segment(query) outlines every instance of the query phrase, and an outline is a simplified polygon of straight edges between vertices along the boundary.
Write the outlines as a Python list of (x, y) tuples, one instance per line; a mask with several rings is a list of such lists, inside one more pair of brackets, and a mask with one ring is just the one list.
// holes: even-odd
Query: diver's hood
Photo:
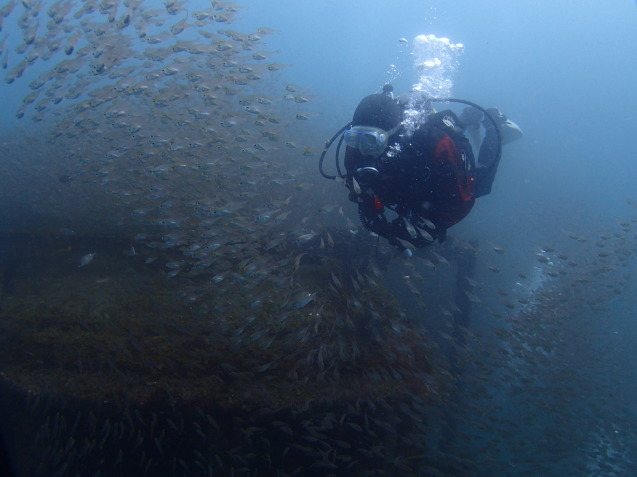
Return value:
[(395, 100), (384, 94), (372, 94), (362, 99), (354, 113), (352, 122), (352, 126), (369, 126), (379, 128), (388, 131), (396, 127), (402, 121), (402, 111)]

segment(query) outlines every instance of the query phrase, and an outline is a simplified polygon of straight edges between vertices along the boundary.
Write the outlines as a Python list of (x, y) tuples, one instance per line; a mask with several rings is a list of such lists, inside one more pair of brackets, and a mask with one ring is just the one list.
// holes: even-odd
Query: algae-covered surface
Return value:
[(398, 310), (382, 284), (375, 259), (348, 246), (348, 234), (334, 234), (328, 247), (309, 245), (285, 237), (275, 246), (256, 246), (253, 256), (225, 254), (214, 274), (189, 267), (173, 268), (183, 254), (118, 239), (93, 239), (55, 235), (43, 237), (6, 235), (4, 239), (3, 288), (0, 316), (0, 397), (14, 412), (3, 417), (6, 430), (14, 436), (10, 448), (16, 466), (26, 475), (206, 475), (250, 475), (257, 468), (269, 475), (325, 475), (338, 470), (383, 475), (386, 469), (407, 475), (424, 462), (426, 401), (436, 392), (429, 350), (419, 327)]
[(350, 399), (371, 394), (379, 397), (405, 391), (429, 392), (424, 375), (431, 372), (426, 344), (415, 325), (396, 309), (374, 271), (376, 266), (370, 260), (350, 256), (345, 261), (338, 246), (315, 250), (289, 240), (266, 252), (268, 260), (280, 265), (269, 270), (249, 270), (244, 257), (226, 260), (215, 280), (192, 269), (170, 277), (171, 265), (179, 258), (169, 251), (156, 251), (126, 241), (57, 236), (26, 240), (10, 237), (13, 253), (4, 266), (4, 289), (0, 319), (0, 364), (4, 377), (17, 385), (36, 393), (142, 403), (155, 400), (214, 403), (220, 406), (248, 406), (266, 402), (276, 407), (301, 406), (309, 401)]

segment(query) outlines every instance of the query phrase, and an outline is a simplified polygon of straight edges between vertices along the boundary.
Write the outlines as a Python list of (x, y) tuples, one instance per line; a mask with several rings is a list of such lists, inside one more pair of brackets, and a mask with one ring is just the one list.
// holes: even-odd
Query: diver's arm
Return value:
[(475, 173), (474, 196), (476, 198), (487, 195), (491, 192), (492, 186), (497, 170), (499, 164), (500, 154), (499, 136), (493, 124), (490, 121), (485, 124), (486, 133), (480, 147)]
[(474, 194), (476, 198), (489, 194), (496, 174), (499, 163), (501, 152), (501, 145), (510, 143), (523, 137), (523, 133), (521, 129), (517, 124), (510, 120), (496, 108), (489, 108), (487, 111), (498, 127), (498, 132), (492, 121), (488, 118), (484, 117), (482, 123), (485, 129), (485, 136), (480, 147), (478, 162), (476, 166), (476, 183), (474, 187)]

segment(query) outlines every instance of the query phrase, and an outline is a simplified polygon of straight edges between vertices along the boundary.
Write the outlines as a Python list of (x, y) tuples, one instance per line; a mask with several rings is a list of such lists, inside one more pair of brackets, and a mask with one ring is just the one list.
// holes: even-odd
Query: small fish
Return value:
[(423, 265), (429, 269), (434, 270), (436, 269), (436, 265), (430, 260), (426, 258), (423, 258), (422, 261)]
[(423, 223), (425, 226), (432, 230), (436, 230), (436, 227), (434, 223), (425, 217), (419, 216), (419, 218)]
[(183, 32), (187, 26), (188, 26), (186, 22), (187, 20), (187, 14), (183, 19), (178, 22), (171, 27), (171, 33), (176, 36)]
[(165, 267), (171, 270), (174, 270), (179, 269), (187, 263), (183, 260), (178, 260), (176, 261), (172, 261), (165, 263)]
[(361, 194), (362, 190), (359, 184), (353, 176), (352, 181), (352, 185), (355, 193), (359, 195)]
[(294, 260), (294, 271), (296, 272), (298, 270), (302, 257), (306, 255), (306, 253), (301, 253), (297, 255)]
[(316, 237), (317, 234), (315, 233), (310, 233), (302, 235), (298, 237), (297, 238), (297, 243), (299, 244), (303, 244), (308, 242), (315, 237)]
[(71, 55), (73, 52), (78, 41), (80, 37), (80, 36), (79, 32), (77, 32), (71, 36), (66, 45), (64, 49), (66, 55)]
[(346, 216), (347, 221), (347, 225), (348, 229), (351, 234), (356, 234), (359, 230), (358, 226), (347, 217)]
[(415, 227), (415, 229), (421, 237), (428, 241), (432, 242), (435, 240), (432, 235), (425, 230), (419, 227)]
[(409, 221), (409, 220), (404, 217), (403, 216), (403, 220), (407, 231), (411, 237), (411, 238), (415, 238), (414, 239), (418, 237), (418, 234), (415, 227)]
[(276, 223), (280, 223), (284, 221), (288, 216), (290, 212), (289, 210), (278, 215), (274, 218), (274, 220)]
[(78, 266), (78, 268), (80, 268), (88, 264), (95, 258), (96, 254), (96, 252), (92, 252), (87, 254), (82, 257)]
[(477, 281), (468, 276), (465, 276), (465, 278), (471, 287), (476, 288), (481, 288), (481, 284)]
[(415, 245), (408, 241), (398, 238), (399, 237), (394, 237), (405, 250), (414, 250), (416, 249)]
[(571, 232), (564, 230), (562, 231), (570, 238), (579, 242), (586, 242), (587, 239), (572, 232)]
[(326, 205), (319, 207), (318, 212), (322, 214), (326, 214), (331, 212), (337, 206), (333, 205)]
[(479, 297), (478, 297), (474, 294), (468, 291), (465, 291), (465, 294), (469, 301), (476, 304), (481, 304), (481, 301)]
[(298, 292), (292, 299), (292, 304), (293, 308), (298, 309), (305, 307), (309, 303), (314, 300), (316, 293), (302, 292)]
[(256, 223), (258, 224), (262, 224), (270, 220), (271, 219), (271, 215), (267, 213), (263, 213), (263, 214), (258, 215), (255, 220)]
[(338, 277), (332, 272), (331, 271), (331, 275), (332, 281), (337, 288), (337, 289), (341, 289), (343, 287), (342, 283)]

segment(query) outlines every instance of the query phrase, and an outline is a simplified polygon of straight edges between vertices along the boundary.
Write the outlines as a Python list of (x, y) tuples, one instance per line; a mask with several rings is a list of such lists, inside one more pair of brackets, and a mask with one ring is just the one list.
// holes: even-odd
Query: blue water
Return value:
[[(492, 297), (488, 305), (499, 306), (495, 289), (530, 297), (546, 276), (540, 272), (531, 286), (517, 276), (521, 272), (531, 276), (538, 265), (536, 254), (549, 244), (590, 265), (591, 285), (578, 282), (563, 293), (568, 306), (546, 327), (499, 319), (484, 307), (473, 311), (472, 328), (483, 333), (499, 326), (530, 334), (522, 340), (529, 347), (558, 335), (560, 348), (540, 352), (546, 360), (537, 366), (519, 358), (499, 357), (465, 398), (459, 389), (453, 406), (432, 419), (444, 435), (446, 425), (459, 431), (455, 442), (445, 444), (440, 436), (431, 437), (443, 453), (475, 461), (482, 475), (634, 475), (637, 468), (637, 377), (632, 365), (637, 341), (635, 249), (616, 273), (599, 272), (567, 232), (587, 237), (590, 248), (599, 235), (618, 230), (619, 221), (631, 222), (637, 211), (626, 199), (636, 201), (637, 164), (634, 141), (637, 118), (637, 6), (630, 0), (599, 1), (583, 0), (478, 2), (470, 0), (381, 2), (377, 0), (326, 1), (284, 0), (269, 2), (245, 0), (235, 29), (248, 32), (264, 25), (276, 31), (266, 40), (276, 62), (291, 65), (281, 73), (284, 82), (302, 85), (312, 98), (306, 109), (312, 116), (311, 127), (299, 130), (302, 141), (320, 150), (324, 141), (349, 120), (359, 100), (391, 81), (397, 93), (408, 91), (417, 80), (409, 47), (415, 35), (432, 34), (465, 44), (452, 77), (454, 97), (473, 101), (485, 107), (497, 107), (524, 130), (524, 138), (506, 147), (491, 195), (479, 199), (470, 216), (449, 233), (482, 243), (477, 278)], [(14, 114), (28, 88), (24, 84), (0, 85), (3, 104), (0, 119), (3, 129), (21, 135), (32, 126), (27, 122), (16, 122)], [(324, 182), (316, 193), (317, 204), (344, 203), (345, 189)], [(528, 315), (543, 324), (552, 311), (528, 309)], [(556, 285), (550, 302), (558, 306), (561, 294)], [(495, 246), (506, 248), (504, 260), (490, 250)], [(193, 10), (209, 2), (192, 2)], [(585, 302), (590, 294), (600, 305)], [(626, 234), (635, 242), (634, 228)]]
[(492, 194), (480, 200), (471, 216), (461, 227), (479, 224), (496, 243), (500, 238), (533, 243), (568, 220), (576, 219), (581, 231), (593, 231), (631, 212), (623, 201), (632, 197), (637, 169), (631, 140), (637, 120), (637, 95), (633, 92), (637, 79), (637, 8), (628, 0), (607, 3), (591, 1), (568, 1), (510, 2), (502, 0), (485, 5), (469, 1), (443, 2), (404, 1), (390, 7), (382, 2), (282, 2), (276, 6), (251, 5), (241, 14), (248, 25), (268, 24), (278, 31), (268, 43), (279, 51), (278, 59), (293, 66), (284, 73), (291, 81), (306, 86), (321, 99), (313, 104), (321, 117), (316, 126), (326, 136), (350, 119), (353, 110), (362, 96), (379, 90), (383, 83), (391, 81), (398, 93), (408, 91), (417, 79), (410, 54), (411, 49), (398, 41), (401, 37), (411, 41), (417, 34), (433, 34), (466, 45), (453, 78), (453, 96), (474, 101), (485, 107), (496, 106), (523, 128), (525, 139), (507, 146)]

